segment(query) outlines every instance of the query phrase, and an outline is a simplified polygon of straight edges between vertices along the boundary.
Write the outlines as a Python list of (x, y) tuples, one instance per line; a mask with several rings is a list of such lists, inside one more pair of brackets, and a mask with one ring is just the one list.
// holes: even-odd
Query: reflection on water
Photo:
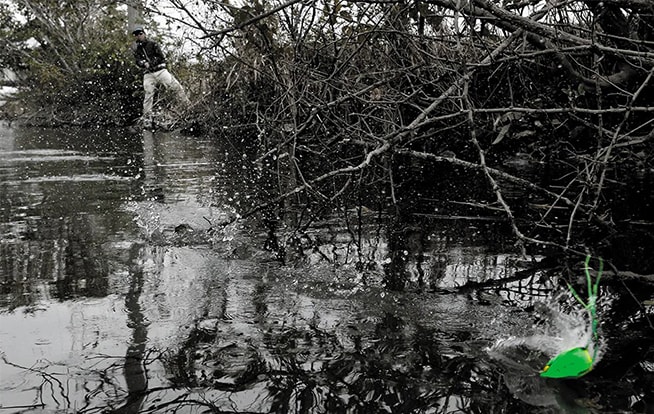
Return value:
[[(0, 129), (0, 408), (12, 411), (105, 412), (313, 412), (562, 412), (565, 390), (539, 379), (537, 371), (547, 355), (528, 348), (520, 373), (501, 363), (501, 356), (488, 351), (499, 340), (539, 333), (534, 306), (554, 289), (545, 274), (524, 270), (520, 261), (503, 250), (502, 224), (458, 221), (415, 224), (397, 223), (392, 233), (372, 214), (355, 233), (336, 220), (311, 227), (288, 252), (283, 265), (274, 254), (262, 249), (270, 235), (254, 223), (237, 222), (223, 227), (257, 197), (257, 169), (225, 142), (161, 133), (134, 136), (113, 132), (17, 130)], [(520, 401), (504, 372), (512, 373), (511, 381), (529, 378), (541, 390)], [(389, 271), (401, 276), (405, 290), (387, 289)], [(508, 356), (520, 361), (518, 351)]]
[(125, 404), (115, 411), (122, 413), (136, 413), (140, 411), (148, 386), (148, 382), (145, 364), (147, 340), (148, 333), (146, 328), (149, 324), (143, 314), (140, 303), (141, 295), (143, 290), (144, 278), (143, 261), (138, 257), (141, 250), (138, 245), (133, 245), (130, 251), (130, 262), (134, 265), (130, 266), (130, 281), (128, 290), (125, 296), (125, 307), (127, 314), (127, 326), (132, 329), (132, 335), (126, 352), (124, 364), (124, 375), (126, 384), (127, 394)]

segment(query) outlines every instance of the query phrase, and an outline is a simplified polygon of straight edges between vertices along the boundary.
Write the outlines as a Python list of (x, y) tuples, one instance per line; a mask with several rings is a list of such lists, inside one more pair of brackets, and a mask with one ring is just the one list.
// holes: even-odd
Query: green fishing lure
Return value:
[(558, 354), (548, 362), (540, 373), (541, 377), (552, 378), (577, 378), (582, 376), (589, 372), (592, 368), (594, 360), (590, 353), (586, 347), (576, 347)]
[[(572, 286), (568, 282), (568, 287), (574, 297), (588, 312), (591, 322), (592, 335), (589, 343), (585, 346), (572, 348), (558, 354), (548, 362), (540, 373), (540, 377), (551, 378), (578, 378), (586, 374), (591, 371), (597, 355), (598, 343), (598, 335), (597, 330), (598, 322), (596, 310), (596, 304), (598, 293), (599, 282), (603, 269), (603, 262), (600, 257), (598, 275), (593, 285), (589, 269), (589, 263), (592, 256), (587, 256), (585, 263), (585, 270), (588, 286), (588, 303), (584, 302)], [(592, 344), (593, 354), (591, 355), (589, 349)]]

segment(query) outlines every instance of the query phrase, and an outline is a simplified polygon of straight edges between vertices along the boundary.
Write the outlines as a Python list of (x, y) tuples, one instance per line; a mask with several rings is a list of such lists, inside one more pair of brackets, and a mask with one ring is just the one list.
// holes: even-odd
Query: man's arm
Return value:
[(153, 52), (151, 57), (150, 58), (150, 62), (152, 66), (152, 67), (156, 67), (160, 66), (165, 67), (166, 60), (162, 50), (159, 44), (157, 43), (153, 43), (153, 49), (152, 47)]
[(139, 45), (138, 43), (134, 42), (131, 47), (134, 56), (135, 62), (139, 67), (147, 69), (150, 66), (146, 56), (143, 49), (143, 45)]

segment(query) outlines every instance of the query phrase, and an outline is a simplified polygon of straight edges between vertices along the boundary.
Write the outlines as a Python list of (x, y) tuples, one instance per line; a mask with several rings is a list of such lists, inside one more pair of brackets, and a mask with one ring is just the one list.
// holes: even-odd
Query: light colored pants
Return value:
[(176, 78), (166, 69), (162, 69), (158, 71), (144, 74), (143, 83), (145, 94), (143, 105), (143, 118), (149, 121), (152, 117), (152, 110), (155, 90), (158, 85), (163, 85), (168, 89), (170, 89), (176, 93), (177, 99), (185, 105), (189, 105), (190, 102), (183, 88)]

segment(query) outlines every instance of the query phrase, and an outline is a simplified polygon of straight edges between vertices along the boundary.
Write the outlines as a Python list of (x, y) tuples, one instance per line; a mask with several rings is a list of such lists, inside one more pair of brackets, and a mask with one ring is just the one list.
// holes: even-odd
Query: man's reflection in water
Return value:
[(159, 143), (155, 142), (155, 134), (151, 131), (143, 131), (143, 175), (144, 183), (143, 192), (147, 199), (154, 201), (163, 201), (164, 196), (163, 185), (165, 178), (165, 172), (160, 165), (164, 157), (163, 146)]
[[(113, 412), (120, 413), (139, 413), (147, 394), (148, 380), (144, 362), (145, 356), (148, 324), (142, 311), (140, 302), (144, 281), (144, 266), (148, 259), (149, 248), (141, 243), (133, 243), (129, 255), (131, 281), (125, 299), (125, 306), (127, 313), (127, 326), (132, 329), (132, 336), (126, 353), (124, 365), (124, 372), (128, 395), (125, 404)], [(161, 149), (156, 147), (154, 134), (150, 131), (143, 131), (143, 165), (142, 178), (144, 182), (143, 193), (149, 199), (160, 200), (154, 193), (161, 192), (161, 200), (163, 197), (163, 191), (160, 184), (162, 180), (161, 175), (157, 173)]]
[(128, 394), (125, 404), (113, 412), (120, 413), (138, 413), (147, 393), (148, 381), (144, 363), (147, 335), (147, 323), (142, 312), (140, 302), (144, 279), (143, 264), (146, 258), (141, 256), (146, 250), (142, 244), (134, 243), (130, 251), (130, 271), (131, 279), (128, 291), (125, 298), (125, 307), (127, 311), (127, 326), (132, 329), (132, 337), (126, 353), (124, 365), (124, 372)]

